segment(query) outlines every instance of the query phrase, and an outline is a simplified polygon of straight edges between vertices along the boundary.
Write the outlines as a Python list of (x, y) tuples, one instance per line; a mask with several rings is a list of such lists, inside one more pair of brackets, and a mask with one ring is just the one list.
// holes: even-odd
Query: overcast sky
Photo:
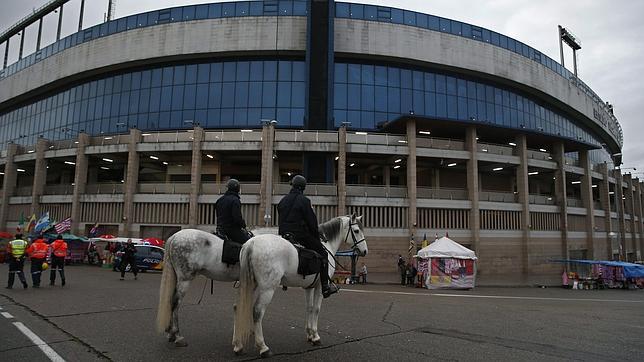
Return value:
[[(612, 103), (624, 132), (623, 167), (635, 167), (644, 174), (644, 143), (640, 139), (644, 131), (644, 123), (637, 109), (644, 106), (644, 23), (641, 19), (644, 12), (644, 1), (576, 0), (482, 0), (478, 1), (464, 0), (353, 0), (352, 2), (384, 5), (422, 12), (466, 22), (493, 30), (521, 41), (539, 50), (556, 60), (560, 59), (557, 32), (558, 23), (568, 28), (582, 41), (582, 48), (578, 53), (578, 68), (580, 78), (587, 84), (605, 101)], [(116, 0), (116, 18), (146, 11), (180, 5), (216, 2), (214, 0)], [(35, 9), (44, 4), (49, 0), (2, 0), (2, 10), (0, 14), (0, 31), (3, 31)], [(108, 0), (86, 0), (83, 28), (102, 22), (107, 8)], [(64, 8), (63, 37), (77, 30), (80, 0), (72, 0)], [(57, 14), (52, 14), (45, 18), (45, 31), (43, 37), (43, 46), (55, 40)], [(37, 23), (27, 29), (25, 55), (35, 51)], [(10, 64), (17, 59), (18, 37), (13, 37), (10, 48)], [(566, 49), (566, 67), (572, 70), (572, 54), (570, 49)], [(2, 47), (0, 54), (5, 53)]]

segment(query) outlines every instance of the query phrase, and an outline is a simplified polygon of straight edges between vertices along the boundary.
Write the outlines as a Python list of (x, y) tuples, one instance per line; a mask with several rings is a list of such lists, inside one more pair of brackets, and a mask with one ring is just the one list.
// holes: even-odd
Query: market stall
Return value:
[(562, 275), (562, 286), (573, 289), (593, 289), (616, 288), (644, 288), (644, 265), (618, 261), (584, 260), (571, 259), (569, 260), (557, 260), (557, 262), (568, 264)]
[(475, 262), (477, 258), (473, 251), (465, 247), (446, 237), (442, 237), (419, 251), (417, 256), (419, 259), (418, 270), (423, 273), (423, 279), (427, 288), (432, 289), (470, 289), (475, 287), (476, 266)]
[[(80, 263), (84, 262), (87, 248), (89, 241), (87, 238), (68, 233), (62, 234), (63, 240), (68, 244), (67, 255), (65, 258), (65, 264), (74, 263)], [(56, 239), (58, 234), (43, 234), (44, 238), (47, 243), (51, 243)]]

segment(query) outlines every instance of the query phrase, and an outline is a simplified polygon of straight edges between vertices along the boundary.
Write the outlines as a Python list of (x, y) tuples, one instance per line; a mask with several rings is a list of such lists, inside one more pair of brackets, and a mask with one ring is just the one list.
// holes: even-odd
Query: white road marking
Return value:
[(532, 297), (510, 296), (484, 295), (475, 295), (453, 294), (446, 294), (434, 293), (428, 294), (420, 293), (402, 292), (382, 291), (364, 290), (342, 289), (341, 292), (371, 293), (380, 294), (410, 295), (421, 296), (451, 297), (474, 298), (503, 299), (538, 300), (567, 301), (596, 302), (611, 302), (634, 303), (644, 303), (644, 301), (611, 299), (599, 299), (565, 298), (543, 297)]
[(65, 362), (65, 360), (59, 355), (41, 339), (21, 322), (13, 322), (14, 325), (26, 336), (38, 347), (42, 350), (45, 355), (52, 361), (57, 362)]
[(11, 313), (5, 312), (1, 312), (0, 314), (4, 317), (8, 319), (10, 319), (14, 318), (13, 315), (9, 314)]

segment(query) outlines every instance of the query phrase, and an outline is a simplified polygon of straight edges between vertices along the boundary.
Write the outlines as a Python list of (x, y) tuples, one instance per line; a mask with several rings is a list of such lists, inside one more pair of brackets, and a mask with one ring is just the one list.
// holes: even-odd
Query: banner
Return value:
[(446, 288), (465, 289), (469, 289), (474, 287), (475, 279), (475, 261), (470, 259), (442, 258), (431, 258), (430, 270), (430, 274), (427, 280), (427, 287), (430, 289)]
[(68, 218), (56, 224), (54, 228), (55, 228), (57, 234), (62, 234), (63, 232), (68, 230), (71, 229), (71, 219), (69, 216)]

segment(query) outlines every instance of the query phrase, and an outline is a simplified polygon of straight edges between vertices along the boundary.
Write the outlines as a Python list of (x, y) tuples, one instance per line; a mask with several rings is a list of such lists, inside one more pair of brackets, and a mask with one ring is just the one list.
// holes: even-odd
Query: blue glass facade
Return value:
[(64, 138), (63, 129), (82, 130), (92, 135), (122, 132), (133, 126), (143, 130), (158, 130), (184, 128), (192, 128), (192, 123), (198, 123), (205, 128), (230, 128), (259, 127), (261, 119), (278, 119), (280, 127), (303, 127), (305, 94), (305, 63), (301, 61), (253, 60), (176, 65), (125, 73), (88, 82), (65, 90), (0, 116), (0, 142), (12, 141), (32, 145), (39, 134), (51, 140)]

